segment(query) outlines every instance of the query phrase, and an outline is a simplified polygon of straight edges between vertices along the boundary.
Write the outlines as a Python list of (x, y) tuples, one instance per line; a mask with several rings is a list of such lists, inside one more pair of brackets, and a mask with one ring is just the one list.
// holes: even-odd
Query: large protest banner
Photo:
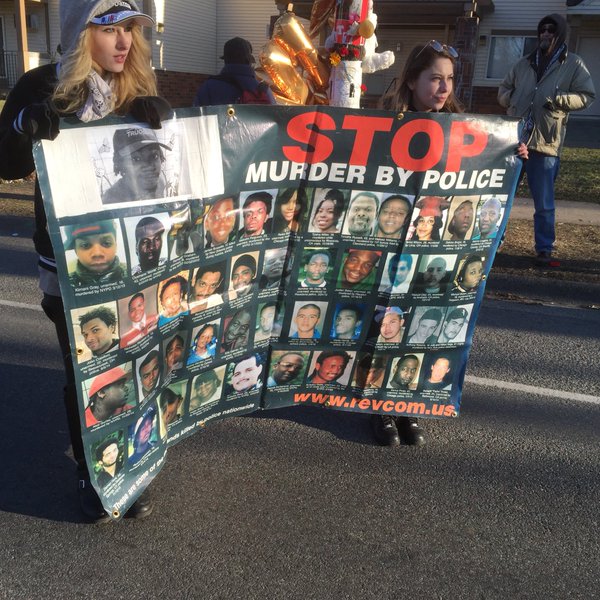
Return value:
[(119, 519), (161, 468), (167, 447), (206, 426), (209, 421), (264, 409), (307, 404), (347, 411), (442, 418), (457, 417), (467, 360), (484, 285), (508, 218), (521, 164), (516, 157), (517, 121), (510, 118), (426, 113), (398, 114), (380, 111), (240, 105), (180, 110), (159, 130), (113, 117), (93, 126), (64, 122), (57, 140), (38, 144), (35, 154), (70, 332), (86, 455), (92, 478), (107, 511)]

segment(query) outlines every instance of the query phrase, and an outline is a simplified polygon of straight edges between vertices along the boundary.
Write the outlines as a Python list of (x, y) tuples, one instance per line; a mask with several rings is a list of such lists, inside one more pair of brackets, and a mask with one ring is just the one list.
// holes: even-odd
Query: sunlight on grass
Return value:
[[(560, 171), (556, 183), (556, 191), (555, 196), (558, 201), (576, 201), (600, 203), (600, 158), (600, 150), (583, 148), (564, 148), (561, 157)], [(530, 193), (526, 183), (526, 176), (517, 191), (517, 196), (531, 197)]]

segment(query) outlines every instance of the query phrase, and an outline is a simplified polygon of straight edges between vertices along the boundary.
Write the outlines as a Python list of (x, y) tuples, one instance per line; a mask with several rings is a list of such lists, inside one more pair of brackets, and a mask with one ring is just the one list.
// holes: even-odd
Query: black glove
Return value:
[(172, 113), (172, 109), (169, 103), (164, 99), (158, 96), (142, 96), (134, 99), (131, 103), (129, 109), (130, 115), (137, 121), (148, 123), (152, 129), (161, 129), (161, 121), (170, 117)]
[(44, 139), (53, 140), (59, 135), (59, 115), (53, 110), (49, 104), (45, 103), (34, 103), (24, 108), (14, 122), (14, 128), (18, 133), (29, 135), (32, 139), (37, 140)]

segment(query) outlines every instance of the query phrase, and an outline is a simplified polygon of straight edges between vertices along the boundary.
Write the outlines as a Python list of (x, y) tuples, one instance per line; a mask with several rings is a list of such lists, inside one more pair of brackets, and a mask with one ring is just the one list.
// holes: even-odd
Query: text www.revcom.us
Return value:
[(294, 393), (294, 403), (309, 403), (323, 405), (329, 407), (336, 408), (356, 409), (367, 412), (379, 412), (400, 414), (442, 416), (447, 417), (456, 416), (456, 410), (454, 406), (450, 404), (442, 404), (434, 403), (429, 409), (424, 402), (420, 402), (397, 400), (383, 400), (368, 398), (363, 398), (349, 397), (345, 395), (314, 393)]

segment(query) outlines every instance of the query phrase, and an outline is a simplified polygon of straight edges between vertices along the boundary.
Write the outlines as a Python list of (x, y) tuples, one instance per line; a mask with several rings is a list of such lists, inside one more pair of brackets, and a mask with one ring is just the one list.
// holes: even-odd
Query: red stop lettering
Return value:
[(287, 133), (294, 140), (306, 145), (309, 149), (298, 146), (282, 146), (283, 153), (288, 160), (299, 163), (307, 163), (311, 164), (323, 161), (329, 157), (333, 150), (333, 142), (326, 135), (319, 133), (319, 130), (335, 130), (336, 126), (332, 117), (326, 114), (315, 112), (309, 112), (295, 116), (288, 122)]
[(345, 129), (356, 130), (356, 134), (351, 156), (350, 155), (349, 164), (361, 166), (367, 166), (368, 158), (372, 145), (374, 135), (376, 131), (387, 132), (391, 130), (392, 122), (392, 118), (386, 117), (364, 117), (356, 115), (349, 115), (344, 118), (342, 127)]
[[(392, 141), (391, 148), (391, 155), (396, 165), (407, 170), (418, 172), (421, 171), (426, 171), (434, 167), (440, 160), (442, 156), (444, 148), (444, 134), (442, 126), (435, 121), (427, 119), (416, 119), (402, 126), (396, 133)], [(424, 133), (428, 135), (430, 142), (427, 153), (422, 158), (414, 158), (409, 153), (409, 146), (412, 139), (417, 133)]]
[[(447, 164), (446, 165), (446, 171), (455, 172), (460, 170), (462, 158), (476, 156), (482, 153), (487, 146), (488, 138), (487, 133), (478, 126), (476, 122), (460, 121), (454, 121), (451, 126)], [(472, 141), (466, 145), (465, 141), (467, 136), (471, 137)]]

